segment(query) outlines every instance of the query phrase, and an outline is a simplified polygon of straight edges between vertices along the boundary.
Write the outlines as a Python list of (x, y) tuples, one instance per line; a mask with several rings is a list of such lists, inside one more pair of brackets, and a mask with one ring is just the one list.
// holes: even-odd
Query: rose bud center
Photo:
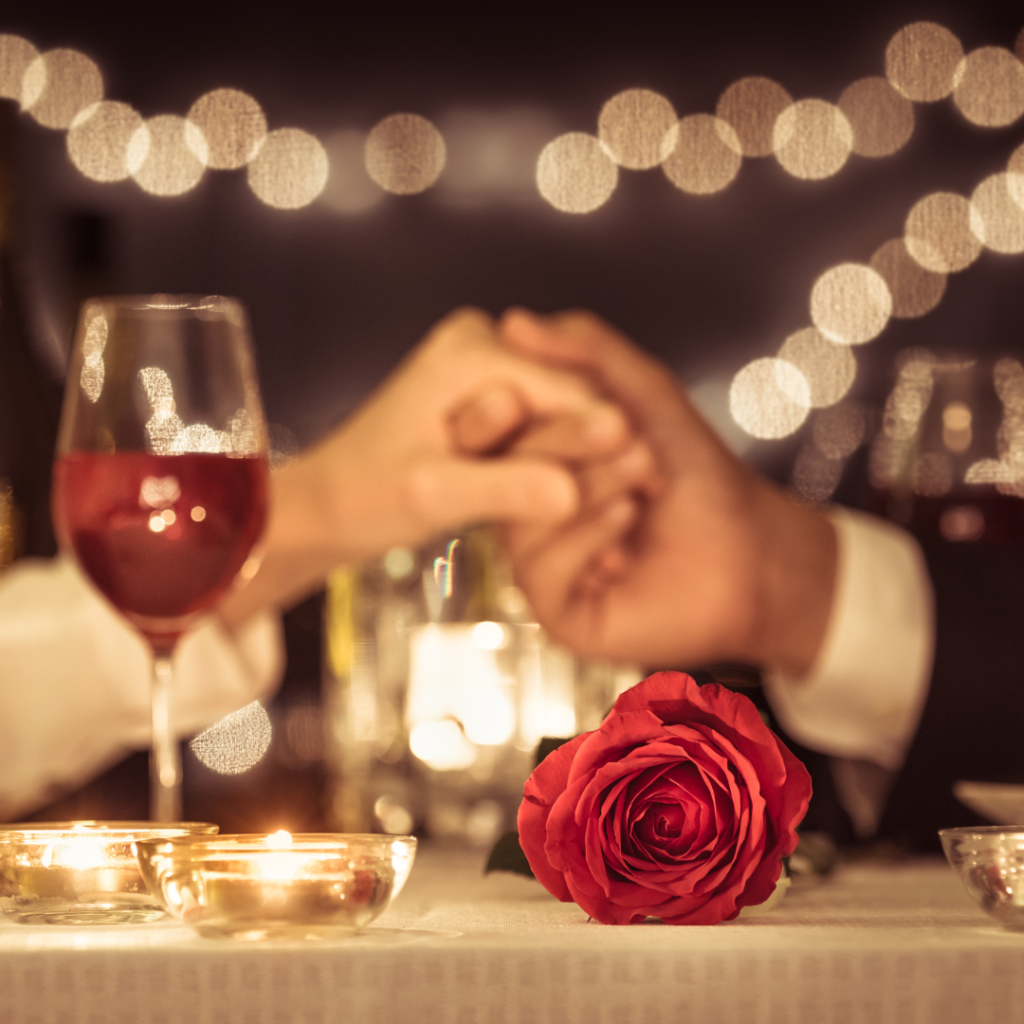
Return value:
[(685, 820), (682, 808), (676, 804), (666, 804), (660, 803), (651, 806), (645, 815), (653, 826), (654, 835), (660, 838), (676, 838), (681, 834)]

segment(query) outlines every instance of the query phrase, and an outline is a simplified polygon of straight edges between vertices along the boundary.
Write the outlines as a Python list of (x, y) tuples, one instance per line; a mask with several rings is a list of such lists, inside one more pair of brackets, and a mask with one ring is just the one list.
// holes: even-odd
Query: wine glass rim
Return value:
[(184, 311), (200, 313), (205, 311), (234, 309), (240, 311), (244, 306), (238, 298), (216, 294), (186, 293), (138, 293), (140, 294), (106, 295), (90, 297), (83, 303), (82, 310), (90, 310), (96, 306), (114, 307), (141, 313), (150, 311), (157, 313)]

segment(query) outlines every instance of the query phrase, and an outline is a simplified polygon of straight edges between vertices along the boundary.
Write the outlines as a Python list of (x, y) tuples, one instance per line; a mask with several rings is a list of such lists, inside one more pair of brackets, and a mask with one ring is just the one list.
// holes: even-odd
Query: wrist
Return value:
[(829, 624), (834, 598), (837, 562), (837, 539), (835, 529), (824, 513), (797, 501), (770, 484), (762, 483), (757, 500), (756, 529), (761, 544), (758, 563), (755, 629), (751, 644), (754, 663), (797, 679), (810, 671), (821, 648)]

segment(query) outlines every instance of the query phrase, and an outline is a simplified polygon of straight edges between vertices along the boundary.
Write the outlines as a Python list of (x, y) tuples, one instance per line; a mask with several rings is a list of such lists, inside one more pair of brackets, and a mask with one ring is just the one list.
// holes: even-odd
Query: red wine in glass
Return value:
[(58, 531), (96, 587), (157, 647), (170, 647), (198, 616), (210, 610), (232, 585), (262, 531), (266, 514), (268, 469), (263, 457), (234, 458), (224, 454), (192, 453), (169, 456), (127, 451), (110, 453), (72, 452), (57, 461), (54, 473), (54, 501), (60, 516)]

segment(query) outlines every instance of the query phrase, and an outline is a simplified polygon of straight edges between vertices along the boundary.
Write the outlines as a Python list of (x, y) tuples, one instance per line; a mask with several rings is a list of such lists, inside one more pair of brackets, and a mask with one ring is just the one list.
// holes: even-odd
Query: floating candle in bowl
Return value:
[[(147, 889), (153, 898), (165, 911), (169, 910), (163, 894), (162, 878), (170, 869), (172, 862), (169, 855), (175, 845), (194, 843), (198, 841), (209, 841), (212, 837), (208, 834), (195, 833), (170, 837), (149, 838), (137, 840), (133, 845), (140, 873)], [(237, 835), (218, 837), (224, 841), (234, 844), (241, 842), (265, 842), (267, 838), (259, 834)]]
[(354, 834), (291, 834), (283, 831), (258, 840), (250, 836), (226, 836), (187, 843), (170, 843), (160, 849), (157, 875), (168, 910), (206, 937), (253, 938), (331, 938), (354, 934), (379, 916), (406, 882), (415, 855), (416, 841), (413, 837)]
[(0, 911), (11, 920), (27, 924), (97, 924), (142, 923), (159, 919), (165, 911), (151, 896), (139, 870), (133, 846), (137, 840), (200, 834), (212, 837), (219, 827), (208, 823), (179, 823), (70, 821), (64, 822), (0, 825)]

